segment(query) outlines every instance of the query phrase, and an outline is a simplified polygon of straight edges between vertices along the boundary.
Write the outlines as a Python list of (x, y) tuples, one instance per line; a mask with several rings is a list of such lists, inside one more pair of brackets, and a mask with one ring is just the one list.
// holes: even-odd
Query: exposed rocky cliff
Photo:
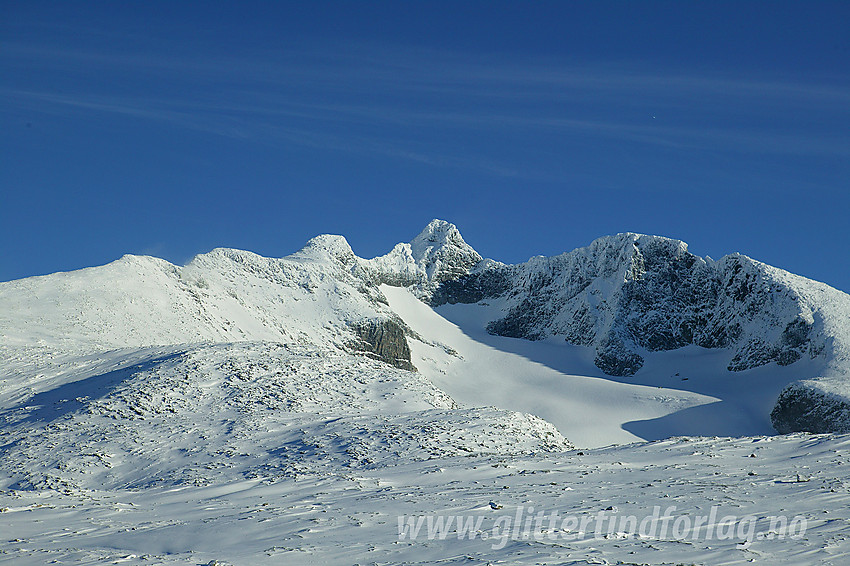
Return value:
[(405, 337), (405, 331), (399, 323), (390, 319), (376, 319), (369, 321), (353, 324), (352, 328), (358, 339), (352, 343), (351, 349), (356, 352), (360, 352), (398, 368), (415, 371), (416, 369), (411, 362), (411, 353)]
[(850, 297), (827, 286), (792, 275), (736, 253), (715, 261), (689, 253), (686, 243), (666, 238), (628, 233), (597, 239), (590, 246), (554, 257), (538, 257), (518, 265), (491, 264), (466, 275), (442, 283), (430, 296), (431, 305), (499, 299), (504, 315), (490, 322), (487, 328), (491, 334), (535, 340), (558, 335), (570, 343), (596, 349), (596, 365), (606, 373), (619, 376), (632, 375), (642, 367), (646, 352), (676, 349), (692, 344), (708, 348), (730, 348), (729, 371), (739, 371), (771, 363), (788, 365), (803, 358), (814, 358), (833, 346), (833, 328), (824, 328), (823, 294), (840, 303), (850, 313)]

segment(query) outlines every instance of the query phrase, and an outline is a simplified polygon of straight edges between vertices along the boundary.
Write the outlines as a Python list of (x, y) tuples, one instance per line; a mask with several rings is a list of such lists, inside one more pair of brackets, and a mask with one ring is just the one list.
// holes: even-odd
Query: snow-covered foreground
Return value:
[(60, 374), (29, 384), (26, 389), (44, 389), (28, 397), (9, 387), (0, 414), (0, 487), (19, 489), (61, 489), (144, 488), (165, 485), (208, 485), (238, 477), (290, 475), (328, 463), (348, 469), (395, 465), (400, 460), (419, 460), (463, 454), (509, 454), (562, 450), (571, 446), (550, 423), (529, 415), (489, 408), (462, 408), (422, 376), (362, 357), (314, 347), (258, 342), (110, 351), (101, 355), (45, 361), (32, 375)]
[[(208, 486), (151, 487), (134, 490), (5, 491), (0, 496), (1, 559), (15, 564), (206, 564), (214, 560), (221, 564), (713, 564), (847, 564), (850, 559), (850, 481), (850, 438), (796, 435), (737, 439), (684, 439), (546, 455), (453, 457), (353, 470), (326, 462), (287, 476), (227, 480)], [(438, 537), (433, 522), (439, 516), (479, 523), (460, 540), (454, 526)], [(644, 523), (647, 536), (618, 529), (629, 515)], [(403, 525), (423, 523), (417, 537), (399, 535), (399, 516)], [(650, 524), (657, 505), (660, 516), (669, 516), (665, 533)], [(710, 517), (715, 506), (715, 524), (692, 528), (698, 517)], [(617, 528), (608, 535), (611, 517)], [(601, 536), (594, 535), (601, 516)], [(543, 522), (534, 523), (542, 510)], [(522, 525), (513, 531), (518, 516)]]
[[(738, 438), (684, 438), (590, 449), (572, 447), (550, 423), (533, 416), (494, 408), (460, 407), (424, 375), (400, 370), (367, 358), (309, 346), (259, 342), (128, 349), (81, 357), (35, 349), (6, 351), (0, 441), (0, 560), (15, 564), (273, 564), (742, 564), (846, 564), (850, 557), (850, 437), (803, 435)], [(620, 423), (634, 416), (591, 395), (582, 419)], [(608, 387), (627, 388), (637, 400), (645, 388), (576, 376), (574, 393), (585, 396)], [(458, 349), (447, 356), (475, 365), (475, 346), (442, 334)], [(493, 350), (490, 370), (518, 368), (524, 359)], [(539, 387), (547, 368), (530, 363), (528, 387)], [(668, 402), (659, 397), (653, 409), (662, 413)], [(617, 432), (612, 424), (595, 439)]]

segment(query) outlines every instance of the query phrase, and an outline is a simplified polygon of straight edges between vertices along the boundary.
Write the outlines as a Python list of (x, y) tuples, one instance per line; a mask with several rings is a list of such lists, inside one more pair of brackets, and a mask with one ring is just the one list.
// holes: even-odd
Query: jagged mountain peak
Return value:
[(433, 250), (439, 250), (445, 248), (455, 248), (467, 250), (473, 250), (463, 239), (455, 224), (439, 219), (433, 219), (410, 243), (414, 258), (418, 261), (422, 261), (429, 252)]
[(455, 225), (446, 221), (434, 219), (409, 243), (399, 243), (386, 255), (363, 261), (364, 267), (376, 274), (380, 281), (396, 286), (412, 287), (423, 298), (428, 299), (435, 288), (443, 282), (453, 280), (469, 273), (484, 260), (482, 256), (466, 243)]
[(411, 254), (415, 262), (424, 269), (429, 282), (436, 283), (455, 278), (466, 273), (483, 259), (470, 245), (466, 243), (455, 225), (446, 221), (434, 219), (426, 227), (410, 244)]
[(432, 295), (432, 305), (499, 300), (501, 313), (486, 326), (491, 334), (535, 340), (558, 335), (573, 344), (596, 348), (596, 365), (609, 375), (632, 375), (641, 369), (647, 354), (691, 345), (729, 349), (729, 370), (741, 371), (774, 362), (785, 366), (802, 359), (816, 359), (829, 363), (829, 371), (847, 372), (832, 361), (843, 357), (844, 343), (849, 341), (846, 313), (850, 313), (850, 297), (839, 291), (737, 254), (727, 255), (718, 261), (693, 255), (683, 241), (629, 232), (598, 238), (586, 246), (554, 257), (536, 257), (523, 264), (489, 267), (444, 283)]

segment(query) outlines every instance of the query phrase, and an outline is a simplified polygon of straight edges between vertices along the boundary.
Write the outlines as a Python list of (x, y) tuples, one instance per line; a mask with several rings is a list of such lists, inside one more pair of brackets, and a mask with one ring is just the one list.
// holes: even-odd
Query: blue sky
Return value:
[(220, 245), (277, 257), (293, 252), (318, 233), (344, 233), (357, 254), (369, 258), (411, 239), (434, 216), (456, 222), (467, 241), (486, 256), (511, 263), (570, 250), (600, 236), (629, 230), (684, 239), (694, 253), (716, 257), (735, 251), (849, 291), (848, 217), (850, 210), (850, 2), (18, 2), (2, 1), (0, 11), (0, 281), (102, 264), (129, 253), (158, 255), (178, 264)]

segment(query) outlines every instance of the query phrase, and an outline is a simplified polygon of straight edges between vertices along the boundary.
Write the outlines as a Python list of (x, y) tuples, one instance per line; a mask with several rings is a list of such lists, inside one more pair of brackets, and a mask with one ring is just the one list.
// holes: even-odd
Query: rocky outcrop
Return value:
[(782, 391), (770, 416), (773, 427), (780, 433), (785, 434), (795, 432), (829, 433), (850, 433), (850, 388), (847, 384), (847, 380), (829, 379), (812, 379), (799, 381), (791, 384)]
[(351, 351), (361, 353), (389, 364), (395, 367), (412, 371), (417, 371), (411, 361), (411, 353), (405, 337), (405, 332), (401, 325), (390, 319), (373, 320), (352, 324), (351, 327), (356, 337), (351, 346)]

